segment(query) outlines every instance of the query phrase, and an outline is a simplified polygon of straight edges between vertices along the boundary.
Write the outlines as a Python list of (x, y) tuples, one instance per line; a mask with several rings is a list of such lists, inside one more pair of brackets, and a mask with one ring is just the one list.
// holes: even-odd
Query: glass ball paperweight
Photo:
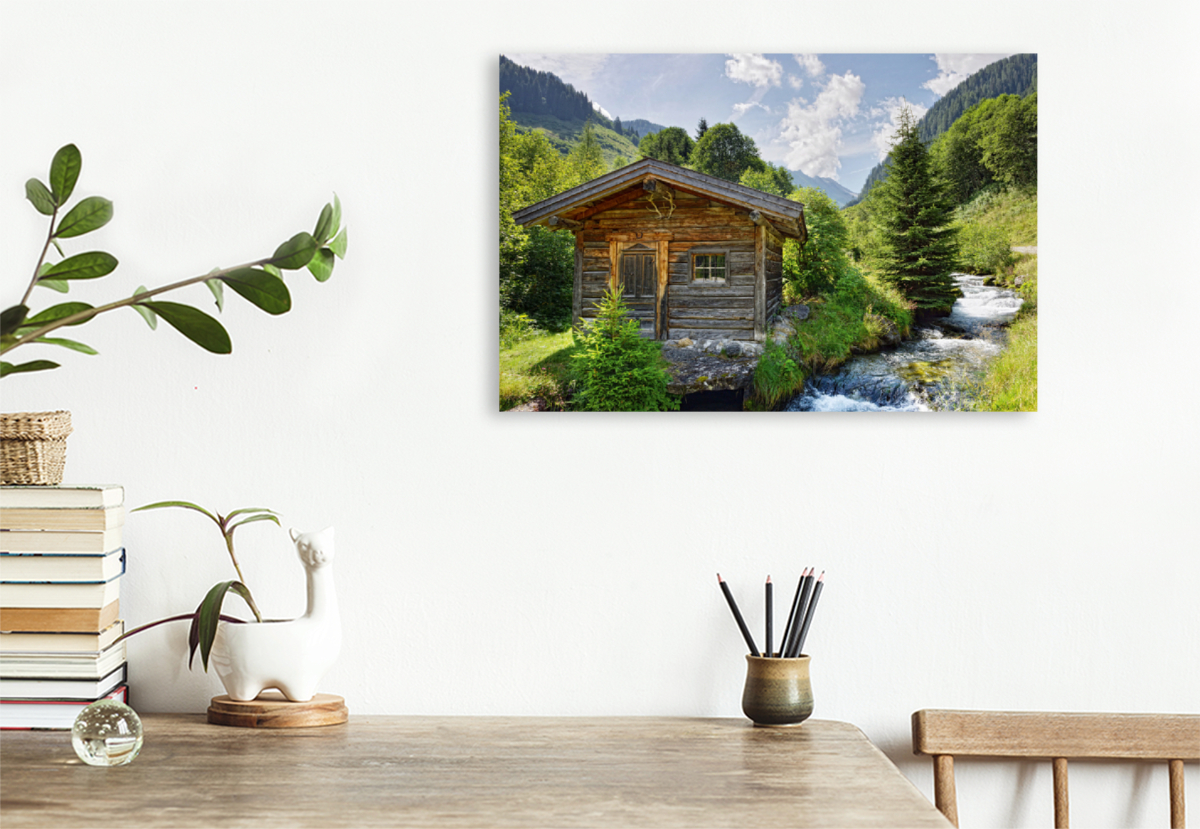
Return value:
[(143, 728), (139, 717), (133, 709), (118, 700), (105, 699), (95, 702), (83, 709), (76, 719), (72, 729), (72, 745), (79, 758), (85, 763), (95, 766), (115, 766), (127, 764), (137, 757), (143, 743)]

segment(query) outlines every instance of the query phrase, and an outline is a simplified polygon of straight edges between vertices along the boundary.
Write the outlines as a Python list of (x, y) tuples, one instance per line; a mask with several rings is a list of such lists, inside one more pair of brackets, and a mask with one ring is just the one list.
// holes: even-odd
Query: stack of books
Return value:
[(114, 643), (124, 631), (119, 609), (119, 584), (125, 571), (123, 487), (112, 485), (89, 486), (0, 486), (0, 729), (70, 729), (78, 713), (90, 703), (105, 697), (128, 702), (125, 642)]

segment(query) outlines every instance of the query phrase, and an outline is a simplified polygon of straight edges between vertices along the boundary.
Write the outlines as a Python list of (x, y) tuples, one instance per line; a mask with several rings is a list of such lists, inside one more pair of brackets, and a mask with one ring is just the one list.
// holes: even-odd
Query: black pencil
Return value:
[(823, 587), (824, 571), (823, 571), (814, 588), (811, 600), (808, 605), (804, 621), (799, 636), (795, 654), (797, 656), (802, 655), (802, 648), (814, 615), (815, 609), (818, 599)]
[(802, 625), (805, 617), (815, 573), (815, 567), (807, 569), (805, 574), (801, 579), (795, 623), (792, 628), (788, 640), (784, 643), (783, 652), (785, 657), (794, 659), (798, 654), (797, 643)]
[(772, 641), (773, 643), (773, 587), (770, 576), (768, 574), (765, 585), (765, 608), (766, 612), (765, 631), (765, 654), (768, 658), (773, 656)]
[(719, 583), (740, 630), (752, 655), (757, 656), (761, 656), (748, 629), (731, 592), (728, 586), (718, 572), (717, 576)]
[(797, 623), (798, 605), (804, 578), (808, 573), (808, 568), (805, 568), (798, 582), (789, 614), (787, 623), (780, 644), (780, 653), (781, 657), (786, 657), (787, 644), (791, 638), (793, 630)]

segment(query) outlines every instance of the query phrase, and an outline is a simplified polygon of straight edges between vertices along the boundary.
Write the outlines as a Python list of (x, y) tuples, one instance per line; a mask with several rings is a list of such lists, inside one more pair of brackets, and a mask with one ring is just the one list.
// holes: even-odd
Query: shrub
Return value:
[(785, 348), (781, 345), (768, 340), (755, 371), (753, 384), (754, 400), (767, 409), (773, 409), (782, 402), (793, 397), (803, 389), (805, 374)]
[(959, 265), (966, 273), (981, 274), (999, 274), (1015, 261), (1006, 233), (1000, 228), (993, 225), (965, 224), (959, 226), (958, 238), (959, 242)]
[(579, 352), (572, 357), (579, 389), (574, 399), (574, 409), (588, 411), (663, 411), (679, 409), (679, 398), (666, 392), (670, 377), (666, 370), (660, 342), (640, 338), (638, 321), (628, 318), (619, 289), (609, 288), (599, 307), (599, 317), (590, 325), (574, 333)]
[(537, 327), (533, 319), (526, 314), (516, 312), (505, 308), (500, 308), (500, 348), (510, 348), (541, 333)]

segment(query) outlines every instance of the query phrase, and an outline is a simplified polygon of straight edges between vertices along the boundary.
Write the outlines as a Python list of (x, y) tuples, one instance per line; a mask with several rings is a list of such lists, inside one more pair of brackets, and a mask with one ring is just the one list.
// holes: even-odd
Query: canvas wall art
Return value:
[(509, 54), (499, 57), (499, 341), (501, 410), (874, 412), (1037, 411), (1037, 55), (1028, 54)]

